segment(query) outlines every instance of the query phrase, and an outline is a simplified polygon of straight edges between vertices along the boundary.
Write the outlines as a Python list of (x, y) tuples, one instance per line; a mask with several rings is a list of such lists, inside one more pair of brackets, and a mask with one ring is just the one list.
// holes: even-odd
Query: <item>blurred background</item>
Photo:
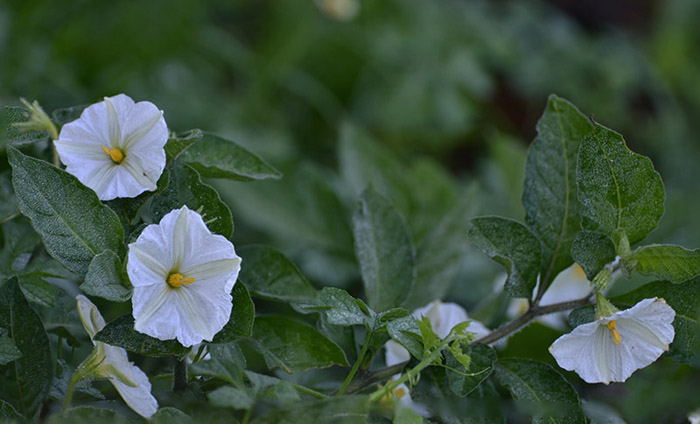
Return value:
[[(418, 271), (417, 288), (406, 306), (414, 309), (435, 296), (458, 301), (491, 326), (503, 320), (503, 302), (492, 302), (493, 285), (502, 270), (465, 244), (467, 219), (478, 214), (499, 214), (522, 220), (525, 216), (520, 201), (525, 153), (550, 92), (566, 98), (601, 123), (622, 133), (631, 149), (651, 157), (666, 186), (666, 213), (649, 240), (700, 248), (700, 226), (695, 221), (700, 202), (700, 2), (686, 0), (552, 1), (304, 0), (213, 0), (17, 1), (0, 1), (0, 106), (19, 104), (19, 97), (39, 101), (47, 111), (100, 100), (104, 96), (125, 93), (137, 100), (149, 100), (165, 111), (166, 121), (173, 132), (197, 128), (221, 134), (256, 152), (285, 174), (281, 181), (246, 183), (212, 181), (233, 210), (236, 244), (269, 243), (289, 255), (316, 286), (335, 285), (361, 296), (361, 286), (352, 248), (351, 218), (358, 193), (369, 183), (387, 196), (406, 217), (422, 265)], [(679, 420), (699, 391), (697, 374), (688, 367), (668, 361), (637, 373), (624, 387), (588, 388), (590, 400), (615, 399), (615, 406), (629, 422), (668, 422)], [(561, 333), (535, 325), (519, 335), (523, 339), (552, 340)], [(667, 376), (668, 385), (657, 398), (642, 397), (645, 387), (661, 375)], [(542, 342), (532, 352), (520, 353), (552, 362)], [(625, 281), (612, 289), (621, 293), (644, 281)]]

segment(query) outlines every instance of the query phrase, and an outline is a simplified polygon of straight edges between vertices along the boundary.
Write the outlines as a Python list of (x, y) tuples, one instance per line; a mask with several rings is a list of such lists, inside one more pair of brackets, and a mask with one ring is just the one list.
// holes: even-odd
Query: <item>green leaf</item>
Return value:
[(169, 340), (163, 341), (139, 332), (134, 329), (134, 318), (130, 315), (124, 315), (110, 322), (99, 332), (95, 335), (94, 340), (99, 341), (115, 346), (122, 347), (129, 351), (146, 356), (165, 356), (174, 355), (179, 357), (183, 357), (190, 351), (175, 340)]
[(281, 253), (266, 246), (253, 245), (243, 247), (238, 251), (244, 264), (239, 275), (239, 280), (243, 281), (252, 294), (262, 298), (288, 302), (318, 298), (318, 293), (301, 273), (295, 264)]
[(354, 395), (356, 396), (344, 396), (317, 401), (312, 401), (300, 402), (290, 408), (273, 411), (257, 418), (250, 423), (252, 424), (279, 424), (320, 423), (347, 424), (366, 424), (368, 419), (369, 405), (366, 396)]
[(515, 400), (528, 409), (533, 419), (533, 424), (546, 423), (560, 423), (565, 424), (586, 423), (578, 394), (570, 383), (550, 365), (529, 359), (505, 359), (494, 363), (496, 376), (499, 382), (508, 389)]
[(353, 217), (353, 230), (355, 238), (355, 250), (360, 266), (366, 296), (370, 307), (374, 310), (380, 312), (390, 308), (400, 306), (407, 297), (415, 279), (415, 255), (410, 236), (403, 218), (387, 199), (380, 195), (369, 186), (361, 195), (358, 207)]
[(54, 306), (58, 290), (55, 286), (43, 279), (45, 273), (37, 272), (25, 274), (19, 275), (19, 285), (23, 294), (28, 301), (50, 308)]
[(665, 281), (657, 281), (646, 284), (630, 292), (610, 299), (615, 305), (622, 309), (632, 306), (643, 299), (656, 297), (663, 298), (669, 306), (673, 308), (676, 314), (673, 324), (675, 331), (675, 337), (666, 355), (677, 361), (690, 364), (696, 367), (700, 367), (700, 278), (697, 277), (680, 285)]
[(6, 365), (9, 363), (22, 357), (22, 353), (17, 347), (13, 340), (5, 334), (4, 329), (0, 335), (0, 365)]
[(170, 178), (170, 182), (167, 188), (159, 194), (155, 195), (150, 209), (153, 215), (153, 220), (158, 221), (174, 209), (178, 209), (185, 205), (192, 210), (200, 212), (209, 229), (214, 233), (222, 235), (228, 239), (233, 235), (233, 222), (231, 212), (227, 205), (223, 203), (217, 191), (212, 187), (203, 183), (197, 171), (185, 164), (179, 162), (175, 162), (168, 166)]
[(36, 231), (42, 236), (46, 250), (64, 266), (81, 276), (85, 275), (94, 256), (106, 250), (111, 250), (123, 255), (123, 229), (115, 213), (100, 202), (95, 192), (81, 184), (75, 177), (45, 162), (24, 155), (14, 148), (8, 148), (9, 162), (13, 169), (13, 184), (22, 213), (30, 219)]
[(219, 332), (213, 337), (212, 343), (226, 343), (234, 341), (244, 337), (249, 337), (252, 333), (255, 314), (255, 307), (244, 284), (237, 282), (232, 290), (233, 304), (229, 320)]
[(537, 125), (537, 136), (529, 148), (526, 163), (522, 202), (526, 212), (525, 222), (542, 243), (543, 272), (552, 279), (572, 263), (570, 252), (575, 237), (580, 230), (580, 205), (577, 198), (576, 175), (576, 163), (579, 146), (582, 140), (593, 128), (591, 122), (573, 105), (564, 99), (551, 95), (548, 100), (547, 106)]
[(250, 383), (250, 388), (258, 399), (266, 397), (276, 399), (283, 403), (289, 403), (298, 401), (300, 398), (299, 394), (292, 384), (286, 381), (273, 377), (249, 371), (246, 371), (245, 374)]
[(28, 418), (34, 417), (39, 413), (51, 386), (53, 375), (53, 364), (48, 336), (39, 317), (30, 306), (20, 290), (17, 278), (13, 277), (0, 287), (0, 326), (8, 330), (8, 335), (13, 341), (22, 356), (9, 364), (4, 366), (0, 366), (0, 397), (9, 402), (20, 412)]
[(431, 323), (428, 317), (422, 315), (421, 319), (417, 319), (417, 323), (420, 333), (423, 346), (423, 354), (426, 355), (430, 353), (433, 349), (437, 347), (441, 344), (441, 340), (439, 336), (433, 331)]
[(700, 274), (700, 249), (690, 250), (674, 245), (649, 245), (638, 248), (633, 254), (631, 259), (625, 261), (625, 266), (631, 271), (635, 271), (643, 275), (650, 276), (669, 281), (673, 283), (680, 283)]
[(164, 148), (166, 153), (166, 164), (169, 164), (176, 159), (193, 144), (198, 141), (203, 137), (202, 131), (198, 129), (194, 129), (189, 131), (176, 135), (168, 140)]
[(0, 198), (3, 202), (0, 202), (0, 223), (2, 223), (10, 217), (19, 212), (19, 209), (17, 204), (16, 197), (14, 194), (11, 182), (11, 171), (6, 171), (1, 173), (0, 174)]
[(372, 321), (366, 312), (368, 307), (360, 300), (354, 298), (345, 291), (341, 289), (330, 287), (324, 287), (321, 292), (320, 297), (320, 302), (328, 308), (324, 312), (329, 323), (335, 325), (347, 326), (358, 325), (371, 325)]
[(120, 220), (125, 226), (133, 224), (137, 217), (142, 207), (155, 195), (164, 191), (169, 185), (170, 178), (168, 168), (166, 167), (157, 182), (156, 191), (146, 191), (133, 198), (118, 198), (105, 202), (109, 207), (116, 212)]
[(315, 329), (305, 324), (281, 315), (256, 317), (252, 339), (256, 348), (262, 353), (268, 366), (272, 369), (278, 367), (289, 373), (299, 372), (314, 368), (324, 368), (334, 365), (349, 366), (343, 351), (333, 342), (325, 337)]
[(5, 401), (0, 399), (0, 418), (5, 422), (11, 423), (18, 422), (24, 422), (24, 417), (20, 414), (16, 410), (11, 404)]
[(51, 416), (46, 422), (48, 424), (93, 424), (98, 423), (121, 424), (131, 424), (130, 420), (113, 410), (88, 406), (79, 406), (81, 407), (72, 408), (60, 414)]
[(493, 364), (497, 357), (495, 350), (489, 346), (481, 344), (476, 344), (471, 346), (467, 349), (466, 354), (470, 356), (469, 367), (465, 368), (452, 354), (446, 355), (446, 372), (450, 388), (457, 396), (464, 397), (468, 395), (473, 391), (490, 376), (493, 370)]
[(411, 409), (407, 407), (403, 407), (399, 406), (395, 412), (393, 420), (393, 424), (423, 424), (424, 422), (423, 417), (415, 412)]
[(609, 236), (600, 233), (587, 231), (582, 231), (577, 235), (571, 250), (571, 255), (576, 263), (582, 267), (588, 280), (592, 281), (597, 274), (602, 270), (605, 265), (615, 260), (616, 254), (615, 245)]
[(50, 139), (49, 138), (49, 133), (45, 131), (30, 131), (26, 132), (22, 131), (12, 124), (25, 122), (29, 119), (30, 113), (27, 109), (20, 107), (4, 107), (0, 109), (0, 152), (7, 146), (20, 146)]
[(193, 374), (198, 375), (213, 377), (237, 386), (242, 386), (244, 382), (244, 370), (246, 367), (246, 362), (245, 357), (239, 346), (235, 343), (226, 343), (228, 344), (208, 345), (207, 347), (210, 357), (210, 359), (195, 363), (191, 367)]
[(228, 386), (223, 386), (207, 394), (208, 399), (214, 406), (221, 407), (228, 407), (239, 410), (247, 410), (253, 407), (255, 403), (255, 399), (248, 391), (234, 387)]
[(659, 219), (663, 213), (664, 187), (660, 176), (654, 169), (650, 159), (632, 152), (627, 147), (621, 135), (600, 125), (596, 125), (594, 131), (584, 139), (579, 150), (577, 179), (579, 200), (582, 206), (583, 229), (610, 235), (618, 229), (622, 229), (626, 234), (631, 246), (645, 239), (650, 232), (656, 228)]
[(127, 302), (131, 297), (132, 293), (132, 289), (124, 272), (120, 258), (112, 250), (107, 250), (95, 256), (89, 266), (83, 283), (81, 284), (80, 289), (88, 295), (100, 297), (115, 302)]
[(409, 316), (391, 321), (387, 324), (387, 331), (392, 339), (404, 347), (417, 359), (423, 359), (423, 354), (422, 335), (417, 320), (412, 316)]
[(470, 221), (472, 225), (467, 234), (469, 242), (493, 259), (505, 267), (508, 274), (505, 284), (505, 288), (512, 297), (530, 297), (536, 284), (541, 265), (541, 246), (538, 240), (526, 226), (514, 220), (495, 216), (474, 218)]
[(150, 422), (154, 424), (195, 424), (191, 417), (179, 410), (175, 408), (171, 407), (160, 407), (156, 413), (150, 418)]
[(224, 178), (242, 181), (248, 181), (268, 179), (280, 179), (282, 174), (259, 157), (230, 140), (208, 133), (204, 133), (202, 138), (194, 145), (187, 149), (181, 156), (183, 161), (190, 165), (206, 178)]

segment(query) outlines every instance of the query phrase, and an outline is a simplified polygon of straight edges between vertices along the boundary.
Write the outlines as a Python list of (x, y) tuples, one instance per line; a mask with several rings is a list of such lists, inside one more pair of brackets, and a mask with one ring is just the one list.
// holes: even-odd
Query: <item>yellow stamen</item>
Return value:
[(576, 263), (573, 266), (573, 271), (572, 269), (574, 276), (575, 276), (579, 278), (585, 278), (586, 276), (585, 272), (581, 266)]
[(621, 337), (616, 327), (616, 322), (617, 321), (613, 320), (606, 324), (606, 326), (609, 330), (612, 336), (615, 343), (619, 345), (621, 342)]
[(176, 288), (180, 287), (182, 285), (188, 285), (194, 283), (195, 279), (192, 277), (183, 277), (180, 273), (175, 273), (168, 276), (167, 282), (171, 287)]
[(116, 148), (109, 148), (109, 149), (103, 145), (101, 146), (103, 150), (113, 161), (114, 162), (118, 164), (122, 162), (124, 158), (124, 154), (123, 153), (120, 149)]
[(406, 389), (402, 387), (401, 387), (394, 389), (394, 391), (393, 392), (396, 397), (400, 399), (406, 395)]

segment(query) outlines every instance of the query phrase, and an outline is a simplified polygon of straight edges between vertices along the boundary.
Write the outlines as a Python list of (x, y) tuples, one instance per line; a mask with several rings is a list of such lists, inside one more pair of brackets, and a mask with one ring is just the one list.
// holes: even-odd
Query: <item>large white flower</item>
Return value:
[(231, 292), (239, 273), (241, 258), (236, 255), (233, 244), (221, 235), (212, 235), (200, 215), (184, 206), (165, 215), (159, 223), (147, 226), (135, 242), (129, 245), (127, 272), (134, 288), (132, 303), (136, 330), (161, 340), (176, 339), (186, 347), (205, 341), (211, 341), (216, 333), (220, 331), (229, 319), (232, 307)]
[(80, 118), (63, 126), (55, 145), (61, 161), (66, 165), (66, 171), (77, 177), (81, 182), (95, 191), (101, 200), (109, 200), (119, 197), (134, 197), (147, 190), (153, 191), (166, 163), (164, 147), (168, 139), (168, 131), (162, 112), (152, 103), (145, 101), (136, 103), (126, 95), (120, 94), (112, 97), (105, 97), (103, 101), (88, 107), (83, 111)]
[[(91, 376), (108, 379), (116, 389), (130, 408), (145, 418), (149, 418), (158, 410), (158, 403), (151, 393), (151, 385), (146, 374), (129, 360), (125, 349), (94, 341), (95, 349), (91, 355), (81, 366), (78, 372), (87, 372), (86, 376)], [(92, 340), (96, 333), (104, 328), (105, 322), (97, 308), (86, 296), (78, 295), (77, 300), (78, 311), (84, 327)]]
[(675, 334), (672, 324), (676, 312), (661, 299), (652, 298), (642, 300), (630, 309), (609, 314), (604, 314), (593, 322), (580, 325), (571, 332), (558, 338), (549, 349), (559, 365), (566, 370), (575, 371), (587, 383), (597, 383), (624, 382), (636, 370), (647, 366), (656, 360), (663, 352), (668, 350)]

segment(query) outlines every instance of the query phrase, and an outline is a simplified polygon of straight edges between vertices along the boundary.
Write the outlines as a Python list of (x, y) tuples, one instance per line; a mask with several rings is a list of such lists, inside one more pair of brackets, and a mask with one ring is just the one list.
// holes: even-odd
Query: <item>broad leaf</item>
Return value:
[(380, 195), (369, 186), (361, 195), (358, 207), (353, 217), (353, 229), (355, 240), (355, 251), (360, 267), (366, 296), (370, 307), (374, 310), (380, 312), (390, 308), (400, 306), (407, 297), (415, 279), (415, 255), (409, 233), (404, 223), (403, 218), (387, 199)]
[(178, 162), (168, 165), (170, 180), (168, 187), (154, 197), (150, 208), (155, 222), (159, 220), (168, 213), (185, 205), (192, 210), (200, 212), (209, 229), (214, 233), (222, 235), (228, 239), (233, 235), (233, 222), (231, 212), (227, 205), (223, 203), (217, 191), (212, 187), (203, 183), (197, 171), (185, 164)]
[(233, 304), (229, 320), (219, 332), (213, 337), (212, 343), (226, 343), (237, 340), (243, 337), (251, 337), (255, 315), (255, 307), (244, 284), (237, 282), (232, 290)]
[(167, 340), (163, 341), (139, 332), (134, 329), (134, 318), (130, 315), (124, 315), (107, 324), (102, 330), (95, 335), (94, 340), (99, 341), (115, 346), (122, 347), (129, 351), (146, 356), (167, 356), (174, 355), (179, 357), (183, 357), (189, 352), (189, 348), (183, 346), (175, 340)]
[(470, 363), (467, 369), (451, 354), (446, 355), (446, 365), (451, 368), (446, 368), (446, 372), (451, 390), (458, 396), (463, 397), (468, 395), (474, 390), (490, 376), (493, 370), (493, 364), (497, 357), (495, 350), (489, 346), (477, 343), (467, 349), (466, 353), (470, 358)]
[(219, 407), (229, 407), (238, 410), (247, 410), (253, 407), (255, 403), (255, 399), (249, 391), (240, 388), (228, 386), (222, 386), (207, 394), (207, 396), (212, 405)]
[(8, 156), (13, 169), (13, 184), (22, 213), (30, 219), (35, 229), (42, 237), (47, 251), (63, 265), (81, 276), (85, 274), (94, 256), (106, 250), (111, 250), (123, 255), (123, 229), (115, 213), (100, 202), (95, 192), (83, 185), (73, 176), (45, 162), (24, 155), (14, 148), (8, 148)]
[(529, 148), (525, 169), (522, 203), (526, 211), (525, 222), (542, 243), (543, 274), (552, 279), (572, 263), (570, 251), (576, 235), (580, 228), (580, 205), (577, 197), (576, 176), (576, 162), (580, 142), (593, 128), (591, 122), (573, 104), (552, 94), (548, 100), (547, 106), (537, 125), (537, 136)]
[(164, 148), (166, 153), (166, 163), (169, 164), (176, 159), (193, 144), (203, 137), (202, 131), (198, 129), (194, 129), (184, 133), (178, 134), (168, 140)]
[(294, 263), (279, 252), (269, 247), (254, 245), (241, 248), (238, 252), (242, 258), (243, 265), (238, 279), (243, 282), (254, 296), (288, 302), (316, 298), (318, 293), (301, 273)]
[(48, 337), (39, 316), (32, 309), (23, 295), (16, 277), (5, 282), (0, 288), (0, 327), (7, 329), (8, 335), (21, 353), (21, 357), (7, 365), (0, 367), (0, 397), (9, 402), (20, 412), (28, 418), (34, 417), (39, 413), (50, 388), (53, 377), (53, 363)]
[(28, 301), (47, 307), (53, 307), (55, 302), (58, 290), (55, 286), (45, 280), (46, 274), (41, 272), (33, 272), (30, 273), (19, 275), (19, 285), (23, 294)]
[(179, 410), (175, 408), (171, 407), (160, 407), (156, 413), (150, 418), (150, 422), (154, 424), (195, 424), (191, 417)]
[(242, 181), (247, 181), (267, 179), (280, 179), (282, 174), (259, 157), (230, 140), (208, 133), (204, 133), (201, 139), (182, 154), (182, 160), (197, 170), (205, 178), (224, 178)]
[(417, 359), (422, 359), (423, 355), (422, 335), (417, 322), (413, 316), (409, 316), (391, 321), (387, 325), (387, 331), (392, 339), (404, 347)]
[(329, 323), (335, 325), (347, 326), (358, 325), (371, 325), (373, 321), (366, 312), (367, 308), (362, 301), (354, 298), (345, 291), (341, 289), (330, 287), (326, 287), (321, 291), (320, 298), (320, 302), (327, 308), (324, 312)]
[(618, 229), (623, 230), (629, 239), (630, 244), (634, 245), (646, 238), (649, 233), (656, 228), (659, 219), (663, 213), (664, 187), (660, 176), (654, 169), (650, 159), (632, 152), (627, 147), (621, 135), (600, 125), (596, 125), (594, 131), (585, 138), (580, 147), (577, 166), (578, 196), (582, 206), (582, 225), (584, 229), (611, 235)]
[(48, 132), (42, 131), (33, 131), (25, 132), (12, 124), (25, 122), (29, 119), (30, 113), (27, 109), (20, 107), (4, 107), (0, 109), (0, 152), (8, 145), (19, 146), (38, 142), (48, 140), (49, 136)]
[(251, 422), (251, 424), (284, 424), (315, 423), (352, 424), (360, 424), (367, 423), (369, 410), (369, 403), (366, 396), (344, 396), (316, 401), (309, 401), (301, 402), (290, 408), (278, 410), (271, 412), (259, 417)]
[(616, 250), (613, 242), (609, 236), (600, 233), (587, 231), (581, 231), (576, 237), (571, 250), (571, 255), (576, 263), (582, 267), (586, 274), (588, 280), (592, 281), (597, 274), (602, 270), (605, 265), (613, 261), (616, 256)]
[(3, 330), (1, 335), (0, 333), (0, 365), (6, 365), (11, 362), (22, 357), (22, 353), (17, 347), (12, 338), (11, 338), (5, 334)]
[(508, 275), (505, 288), (512, 297), (530, 297), (536, 284), (541, 265), (541, 249), (540, 242), (525, 225), (510, 219), (492, 216), (471, 219), (472, 225), (467, 234), (469, 242), (493, 259), (505, 267)]
[(246, 367), (246, 360), (239, 346), (235, 343), (229, 343), (218, 345), (208, 345), (209, 359), (195, 363), (191, 366), (192, 372), (196, 375), (208, 376), (222, 380), (237, 386), (242, 386), (244, 382), (244, 370)]
[(79, 406), (81, 407), (72, 408), (59, 414), (53, 415), (45, 422), (48, 424), (92, 424), (99, 423), (122, 424), (131, 424), (130, 420), (113, 410), (88, 406)]
[(690, 250), (674, 245), (650, 245), (641, 247), (634, 252), (632, 257), (629, 261), (625, 261), (625, 265), (631, 271), (635, 271), (643, 275), (652, 276), (659, 279), (667, 280), (674, 283), (680, 283), (700, 274), (700, 249)]
[(254, 345), (263, 355), (269, 368), (280, 368), (289, 373), (299, 372), (314, 368), (324, 368), (334, 365), (348, 366), (348, 362), (343, 351), (333, 342), (325, 337), (315, 329), (305, 324), (284, 316), (258, 316), (255, 321), (252, 339)]
[(528, 359), (505, 359), (494, 363), (497, 380), (509, 390), (514, 399), (525, 405), (532, 414), (532, 424), (549, 423), (573, 424), (578, 423), (585, 424), (586, 420), (581, 407), (581, 403), (577, 393), (571, 384), (551, 366), (544, 363)]
[(105, 299), (117, 302), (127, 302), (131, 297), (132, 289), (124, 272), (121, 261), (114, 252), (107, 250), (95, 256), (89, 266), (83, 283), (81, 284), (80, 289), (87, 294), (93, 296), (101, 297)]

